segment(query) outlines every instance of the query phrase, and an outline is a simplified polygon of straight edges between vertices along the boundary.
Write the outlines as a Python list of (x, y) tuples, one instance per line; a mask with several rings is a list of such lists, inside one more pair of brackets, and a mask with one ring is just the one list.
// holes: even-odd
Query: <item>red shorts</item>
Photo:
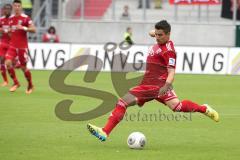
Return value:
[(165, 104), (165, 102), (175, 98), (177, 98), (177, 96), (174, 91), (175, 90), (169, 90), (165, 95), (161, 96), (159, 96), (159, 93), (160, 87), (155, 85), (140, 85), (131, 89), (129, 92), (137, 98), (137, 103), (139, 106), (143, 106), (145, 102), (146, 102), (150, 101), (154, 99), (164, 104)]
[(1, 57), (5, 57), (6, 54), (8, 50), (9, 46), (7, 43), (0, 43), (0, 55)]
[(9, 48), (5, 57), (7, 61), (8, 60), (12, 60), (13, 62), (15, 61), (19, 61), (20, 65), (22, 66), (26, 66), (26, 65), (28, 61), (28, 50), (27, 48), (23, 49), (13, 48), (14, 47), (9, 47)]

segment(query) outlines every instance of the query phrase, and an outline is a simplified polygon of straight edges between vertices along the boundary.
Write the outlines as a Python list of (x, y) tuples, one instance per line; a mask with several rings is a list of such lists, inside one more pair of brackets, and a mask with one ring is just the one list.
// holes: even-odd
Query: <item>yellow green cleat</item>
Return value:
[(216, 122), (219, 122), (219, 115), (217, 111), (212, 108), (207, 104), (202, 104), (207, 107), (206, 112), (204, 114)]

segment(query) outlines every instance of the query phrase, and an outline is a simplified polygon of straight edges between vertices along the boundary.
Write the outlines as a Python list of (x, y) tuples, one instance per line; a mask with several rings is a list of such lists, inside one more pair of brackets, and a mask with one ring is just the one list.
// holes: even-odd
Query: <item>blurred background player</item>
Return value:
[(156, 100), (168, 106), (172, 111), (177, 112), (199, 112), (204, 114), (212, 119), (217, 122), (219, 121), (219, 117), (218, 113), (207, 104), (200, 105), (191, 101), (187, 100), (180, 101), (177, 96), (174, 90), (172, 85), (174, 80), (176, 63), (176, 54), (173, 43), (170, 39), (171, 26), (167, 21), (163, 20), (155, 24), (155, 38), (157, 43), (151, 47), (148, 52), (146, 71), (143, 78), (142, 82), (137, 86), (132, 88), (126, 95), (119, 99), (114, 110), (112, 112), (104, 128), (102, 128), (89, 124), (87, 126), (90, 133), (102, 141), (105, 141), (113, 129), (123, 118), (128, 107), (137, 104), (140, 106), (144, 106), (144, 103), (152, 100)]
[(0, 19), (0, 31), (1, 35), (0, 44), (0, 66), (1, 74), (3, 79), (3, 83), (1, 84), (0, 85), (2, 86), (6, 86), (8, 85), (8, 81), (6, 72), (5, 61), (5, 56), (9, 46), (10, 37), (9, 36), (10, 28), (9, 21), (10, 23), (10, 18), (12, 10), (12, 5), (10, 4), (5, 4), (3, 7), (3, 15)]
[(131, 45), (135, 44), (134, 43), (132, 39), (132, 28), (131, 27), (127, 27), (126, 32), (124, 34), (124, 40), (127, 44)]
[(42, 41), (45, 42), (55, 43), (59, 43), (59, 37), (56, 32), (56, 30), (54, 26), (50, 26), (48, 30), (44, 35), (43, 33)]
[(28, 83), (28, 86), (26, 92), (28, 94), (32, 93), (33, 89), (32, 78), (30, 70), (27, 68), (28, 54), (28, 45), (27, 32), (30, 32), (35, 33), (36, 29), (31, 19), (26, 15), (22, 12), (22, 4), (20, 0), (14, 0), (13, 3), (13, 8), (14, 14), (11, 16), (10, 21), (11, 31), (10, 46), (7, 52), (6, 56), (6, 60), (5, 64), (7, 65), (8, 71), (14, 83), (12, 87), (10, 89), (11, 92), (14, 92), (20, 85), (17, 79), (13, 65), (13, 62), (17, 57), (20, 63), (21, 67), (21, 68)]

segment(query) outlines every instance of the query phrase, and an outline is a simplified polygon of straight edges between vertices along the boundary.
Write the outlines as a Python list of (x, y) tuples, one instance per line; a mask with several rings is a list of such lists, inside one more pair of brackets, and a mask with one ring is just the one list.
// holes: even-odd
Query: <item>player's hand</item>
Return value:
[(151, 30), (150, 32), (149, 30), (149, 34), (151, 37), (155, 37), (155, 30)]
[(17, 25), (16, 28), (18, 30), (22, 30), (27, 31), (27, 27), (21, 25)]
[(167, 83), (166, 82), (164, 86), (160, 88), (159, 92), (159, 96), (162, 96), (166, 94), (169, 89), (170, 91), (173, 87), (172, 88), (172, 84)]
[(9, 33), (10, 32), (10, 28), (6, 28), (4, 29), (3, 30), (4, 33)]
[(3, 33), (9, 33), (11, 31), (7, 28), (0, 28), (0, 32)]

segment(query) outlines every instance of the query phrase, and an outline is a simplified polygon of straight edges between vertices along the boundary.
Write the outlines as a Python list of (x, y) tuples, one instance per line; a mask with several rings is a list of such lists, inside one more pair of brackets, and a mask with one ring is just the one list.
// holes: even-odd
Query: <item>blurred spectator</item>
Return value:
[(144, 2), (142, 1), (145, 1), (145, 6), (146, 8), (150, 8), (150, 4), (149, 0), (143, 0), (139, 0), (139, 3), (138, 8), (143, 8), (144, 7), (142, 3)]
[(126, 32), (124, 34), (124, 38), (125, 42), (131, 45), (133, 45), (134, 44), (132, 40), (132, 28), (131, 27), (127, 27)]
[(24, 10), (24, 13), (31, 17), (32, 13), (32, 1), (30, 0), (20, 0), (22, 1), (22, 5)]
[(162, 9), (162, 0), (154, 0), (156, 10), (157, 9)]
[(128, 5), (125, 5), (123, 9), (123, 12), (121, 18), (123, 20), (130, 20), (129, 7)]
[(47, 32), (48, 33), (43, 34), (42, 41), (44, 42), (59, 43), (59, 37), (56, 33), (56, 31), (55, 27), (51, 26), (50, 26)]

